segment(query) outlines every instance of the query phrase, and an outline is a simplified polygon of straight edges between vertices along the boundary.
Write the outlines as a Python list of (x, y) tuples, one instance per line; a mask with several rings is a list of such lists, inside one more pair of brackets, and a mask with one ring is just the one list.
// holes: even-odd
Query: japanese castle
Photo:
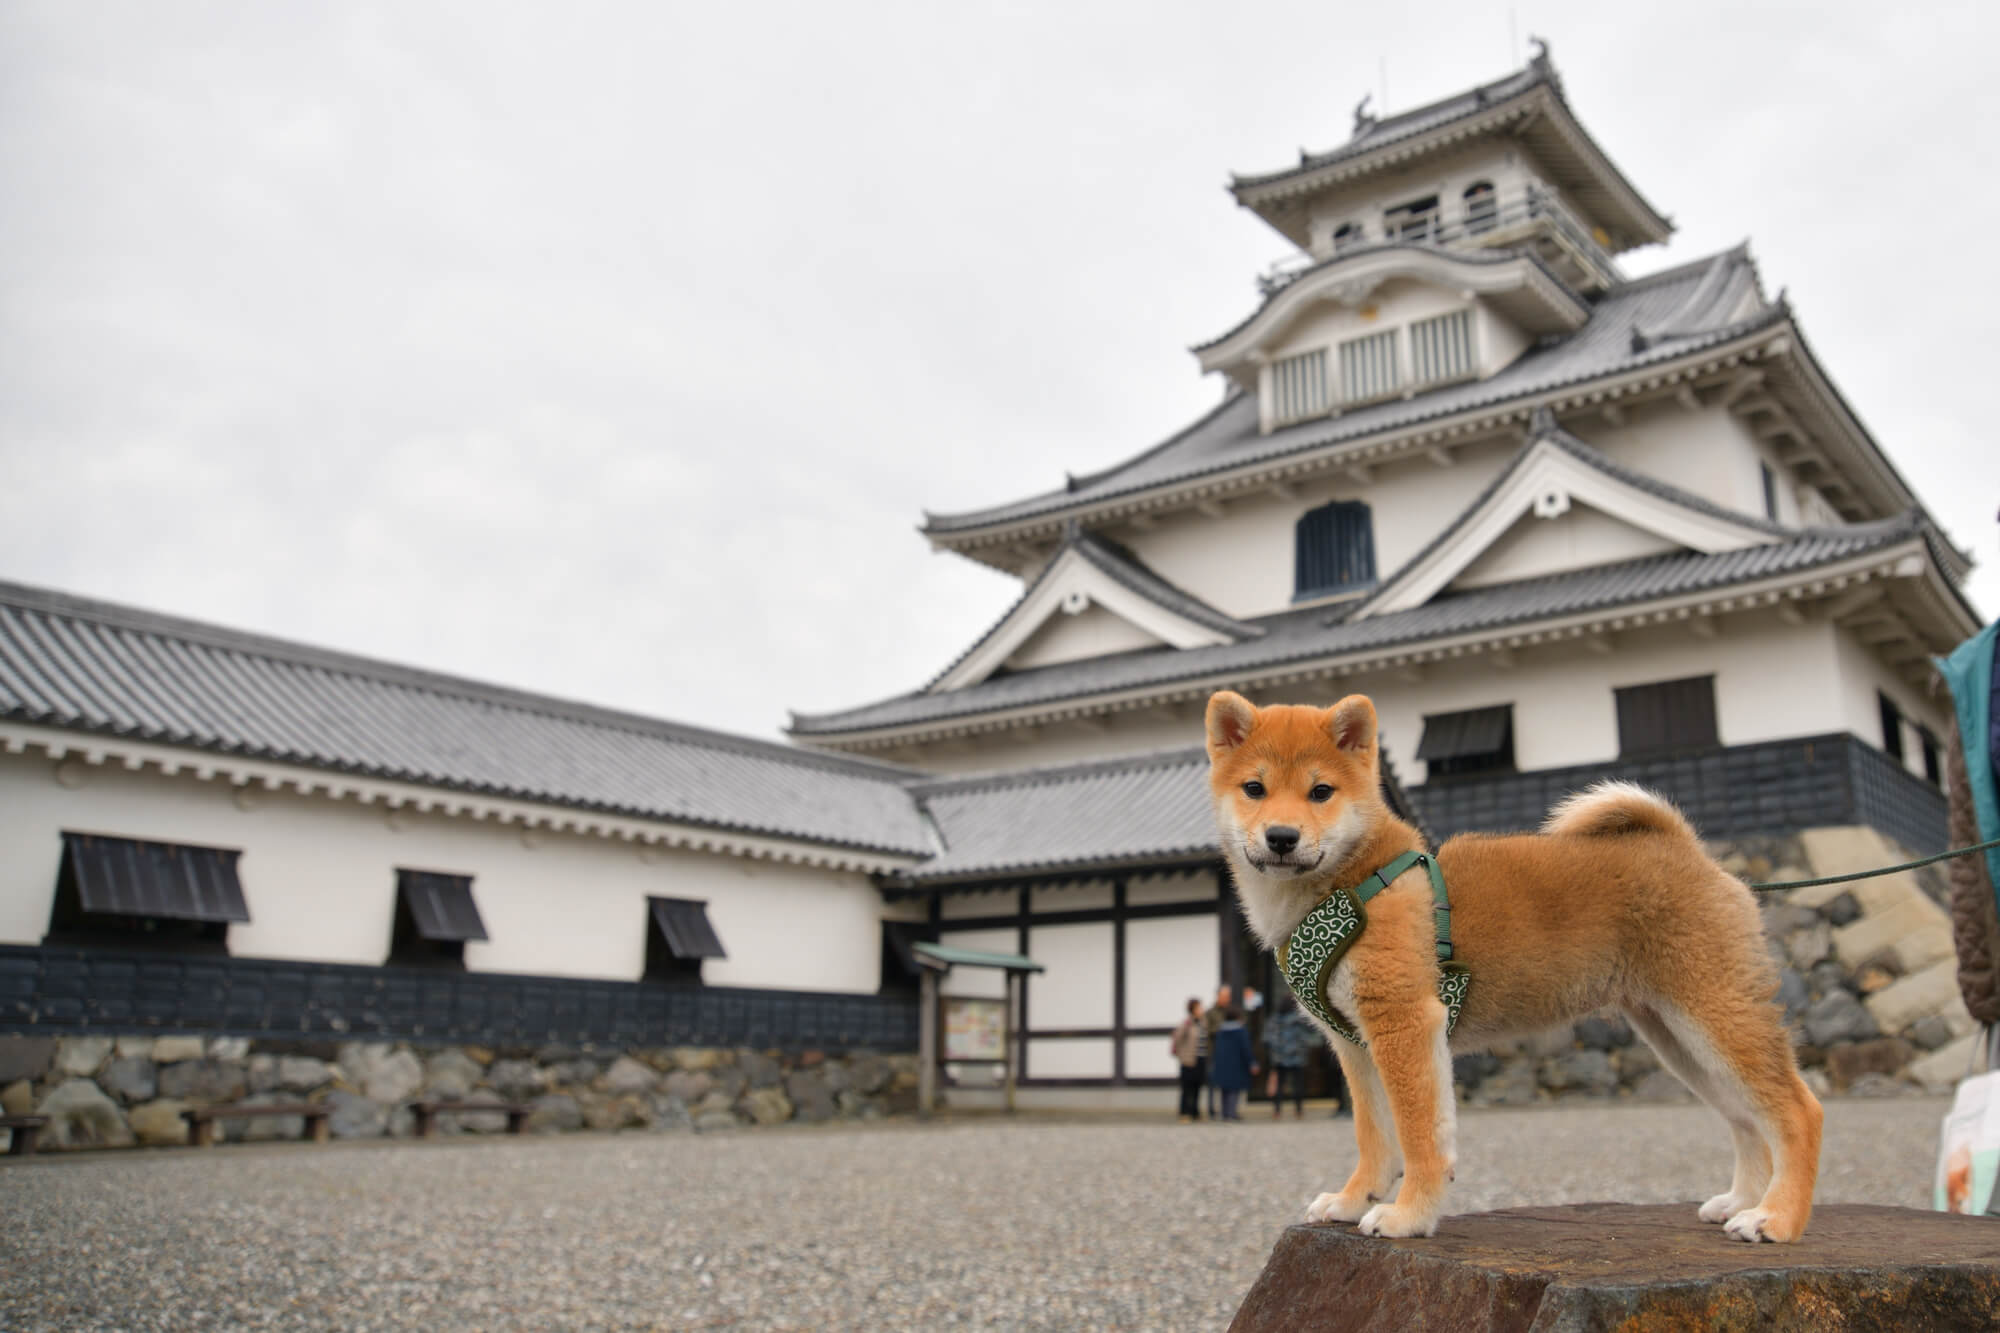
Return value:
[[(796, 1042), (811, 1010), (811, 1041), (895, 1044), (915, 1030), (909, 946), (918, 941), (1035, 959), (1015, 1026), (1025, 1089), (1153, 1083), (1172, 1074), (1164, 1040), (1188, 996), (1268, 978), (1230, 903), (1208, 811), (1199, 721), (1208, 694), (1226, 686), (1265, 704), (1373, 696), (1395, 772), (1389, 795), (1432, 834), (1533, 827), (1553, 800), (1600, 777), (1627, 776), (1669, 794), (1711, 838), (1865, 823), (1923, 852), (1942, 847), (1941, 708), (1928, 665), (1981, 623), (1960, 588), (1969, 568), (1816, 359), (1797, 318), (1742, 247), (1627, 277), (1622, 257), (1667, 241), (1674, 227), (1584, 130), (1544, 49), (1520, 71), (1435, 103), (1378, 119), (1358, 110), (1346, 143), (1231, 181), (1233, 197), (1295, 249), (1254, 283), (1243, 319), (1193, 347), (1197, 368), (1220, 381), (1214, 410), (1114, 467), (979, 510), (924, 516), (931, 546), (1015, 575), (1021, 592), (988, 629), (921, 687), (837, 712), (792, 716), (789, 746), (750, 741), (30, 589), (0, 589), (0, 953), (17, 960), (116, 946), (137, 920), (199, 917), (167, 887), (90, 901), (106, 838), (231, 850), (225, 908), (172, 937), (226, 955), (363, 971), (406, 966), (686, 993), (726, 989), (737, 1007), (675, 1008), (676, 1040)], [(956, 997), (1000, 996), (1000, 976), (952, 975)], [(0, 1022), (34, 1032), (44, 1010), (18, 1002)]]

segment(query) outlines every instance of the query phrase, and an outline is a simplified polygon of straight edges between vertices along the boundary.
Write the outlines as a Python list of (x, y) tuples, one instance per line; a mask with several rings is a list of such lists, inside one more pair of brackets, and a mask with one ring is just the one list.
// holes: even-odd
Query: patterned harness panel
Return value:
[(1365, 903), (1410, 868), (1421, 863), (1429, 874), (1433, 893), (1440, 972), (1438, 991), (1447, 1011), (1447, 1036), (1455, 1029), (1469, 988), (1470, 975), (1463, 965), (1452, 961), (1449, 918), (1450, 906), (1441, 870), (1433, 857), (1421, 852), (1407, 852), (1370, 876), (1358, 889), (1339, 888), (1313, 909), (1278, 948), (1277, 959), (1290, 989), (1306, 1009), (1348, 1042), (1366, 1046), (1356, 1027), (1326, 1000), (1326, 986), (1335, 966), (1366, 925)]

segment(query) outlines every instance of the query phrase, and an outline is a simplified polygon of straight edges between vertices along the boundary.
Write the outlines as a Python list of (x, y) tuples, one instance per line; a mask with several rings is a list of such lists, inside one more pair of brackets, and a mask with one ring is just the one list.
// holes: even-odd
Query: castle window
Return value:
[(1413, 383), (1434, 384), (1467, 377), (1474, 373), (1471, 311), (1466, 309), (1415, 322), (1410, 327)]
[(472, 896), (472, 877), (399, 868), (397, 903), (388, 960), (389, 965), (463, 969), (465, 944), (468, 940), (486, 941), (489, 937)]
[(1270, 382), (1273, 395), (1272, 418), (1275, 423), (1288, 423), (1324, 414), (1330, 407), (1326, 350), (1322, 348), (1276, 361), (1271, 365)]
[(1397, 330), (1391, 330), (1342, 343), (1339, 348), (1341, 401), (1349, 404), (1367, 402), (1399, 392), (1400, 378), (1397, 351)]
[(1774, 470), (1766, 463), (1760, 463), (1764, 511), (1767, 518), (1774, 521), (1778, 519), (1777, 479)]
[(1360, 501), (1336, 501), (1310, 511), (1300, 518), (1295, 529), (1295, 600), (1305, 600), (1370, 587), (1376, 578), (1370, 507)]
[(1353, 223), (1343, 223), (1335, 229), (1332, 235), (1333, 251), (1337, 254), (1361, 244), (1365, 239), (1365, 233), (1360, 225)]
[(1901, 763), (1905, 758), (1905, 746), (1902, 723), (1902, 716), (1898, 707), (1886, 694), (1878, 692), (1878, 708), (1883, 738), (1882, 747), (1886, 753)]
[(1465, 225), (1467, 232), (1475, 234), (1491, 230), (1497, 223), (1497, 193), (1492, 182), (1480, 181), (1468, 186), (1464, 191), (1462, 197), (1465, 213)]
[(1511, 704), (1426, 716), (1415, 757), (1426, 762), (1428, 779), (1514, 771), (1515, 765)]
[(78, 833), (63, 832), (64, 850), (45, 943), (227, 953), (227, 925), (250, 920), (237, 871), (238, 851)]
[(1939, 738), (1926, 726), (1919, 725), (1918, 729), (1925, 779), (1935, 786), (1942, 786), (1941, 763), (1941, 752)]
[(1438, 196), (1433, 194), (1386, 209), (1384, 217), (1385, 235), (1391, 240), (1411, 242), (1425, 242), (1435, 239), (1440, 221)]
[(1713, 747), (1718, 743), (1713, 675), (1615, 689), (1615, 696), (1621, 758), (1687, 749)]
[(649, 923), (644, 977), (649, 980), (701, 983), (701, 961), (708, 957), (724, 958), (727, 954), (706, 915), (706, 901), (649, 896)]

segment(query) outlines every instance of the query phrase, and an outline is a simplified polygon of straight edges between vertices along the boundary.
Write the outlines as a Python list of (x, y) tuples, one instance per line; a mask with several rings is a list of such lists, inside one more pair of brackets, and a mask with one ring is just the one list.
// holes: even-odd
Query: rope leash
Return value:
[(1775, 891), (1845, 882), (1880, 876), (1920, 867), (1940, 861), (1956, 858), (2000, 846), (2000, 837), (1970, 846), (1883, 868), (1820, 878), (1779, 882), (1749, 883), (1748, 887), (1754, 892)]

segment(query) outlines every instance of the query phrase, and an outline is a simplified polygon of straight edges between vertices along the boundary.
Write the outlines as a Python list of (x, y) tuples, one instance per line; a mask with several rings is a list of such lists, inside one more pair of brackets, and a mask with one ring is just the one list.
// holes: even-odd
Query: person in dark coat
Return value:
[(1221, 1093), (1221, 1120), (1238, 1122), (1241, 1118), (1238, 1108), (1240, 1096), (1250, 1087), (1258, 1068), (1254, 1060), (1250, 1037), (1240, 1007), (1232, 1005), (1224, 1009), (1224, 1018), (1212, 1038), (1210, 1081)]
[(1295, 1104), (1296, 1114), (1302, 1119), (1306, 1065), (1312, 1049), (1321, 1043), (1319, 1033), (1299, 1009), (1292, 995), (1285, 995), (1279, 1002), (1277, 1013), (1266, 1023), (1264, 1034), (1264, 1042), (1272, 1067), (1271, 1094), (1274, 1118), (1281, 1118), (1283, 1102), (1289, 1094)]

